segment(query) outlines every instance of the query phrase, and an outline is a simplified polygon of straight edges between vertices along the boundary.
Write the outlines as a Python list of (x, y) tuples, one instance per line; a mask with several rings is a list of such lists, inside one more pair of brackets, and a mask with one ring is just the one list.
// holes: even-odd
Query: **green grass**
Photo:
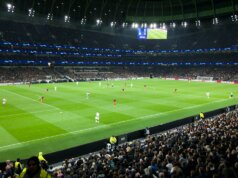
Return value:
[[(168, 122), (219, 108), (238, 103), (238, 92), (237, 85), (226, 84), (178, 81), (171, 81), (155, 79), (148, 79), (144, 80), (134, 80), (101, 82), (101, 87), (98, 82), (80, 82), (78, 86), (74, 83), (40, 84), (29, 86), (25, 85), (5, 86), (0, 86), (0, 98), (6, 97), (8, 103), (4, 106), (0, 105), (0, 162), (9, 159), (15, 160), (18, 157), (24, 159), (36, 154), (41, 150), (44, 154), (72, 147), (109, 137), (112, 135), (117, 135)], [(95, 124), (95, 113), (100, 112), (100, 124)], [(39, 99), (41, 96), (45, 96), (45, 102), (41, 103)], [(209, 90), (211, 94), (211, 98), (207, 98), (205, 94)], [(117, 99), (117, 106), (113, 107), (113, 98)], [(229, 98), (230, 91), (234, 93), (235, 98)], [(90, 92), (89, 100), (86, 97), (86, 92)], [(57, 86), (57, 91), (54, 91), (54, 86)], [(174, 88), (179, 90), (174, 94)], [(134, 87), (129, 87), (132, 82)], [(143, 88), (146, 83), (147, 88)], [(125, 88), (124, 93), (121, 88)], [(48, 92), (45, 91), (48, 87)]]

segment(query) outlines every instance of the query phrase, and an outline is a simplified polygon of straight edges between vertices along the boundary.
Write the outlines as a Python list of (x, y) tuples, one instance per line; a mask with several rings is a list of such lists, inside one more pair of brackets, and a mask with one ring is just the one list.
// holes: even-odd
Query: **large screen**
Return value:
[(137, 37), (140, 39), (167, 39), (167, 31), (166, 29), (162, 29), (158, 28), (157, 29), (143, 28), (138, 28), (138, 32)]

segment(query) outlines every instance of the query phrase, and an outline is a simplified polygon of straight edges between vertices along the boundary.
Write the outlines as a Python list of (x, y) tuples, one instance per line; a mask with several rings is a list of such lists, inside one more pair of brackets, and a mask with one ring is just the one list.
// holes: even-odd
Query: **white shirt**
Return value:
[(2, 100), (3, 105), (4, 104), (6, 104), (6, 100), (7, 101), (4, 97)]

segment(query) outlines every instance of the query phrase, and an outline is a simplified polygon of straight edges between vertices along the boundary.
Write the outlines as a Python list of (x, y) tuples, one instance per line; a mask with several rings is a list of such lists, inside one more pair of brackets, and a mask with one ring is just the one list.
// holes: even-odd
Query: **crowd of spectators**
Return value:
[(209, 67), (205, 66), (189, 67), (170, 66), (150, 67), (141, 66), (125, 67), (117, 67), (113, 66), (109, 67), (104, 67), (83, 67), (79, 68), (71, 67), (63, 68), (65, 67), (54, 67), (56, 68), (44, 67), (1, 67), (0, 74), (0, 83), (25, 82), (39, 81), (52, 80), (56, 81), (65, 79), (73, 81), (101, 80), (113, 79), (118, 78), (130, 78), (147, 77), (172, 78), (197, 79), (198, 76), (211, 77), (215, 80), (232, 81), (238, 81), (238, 71), (237, 67)]
[(51, 69), (47, 67), (43, 68), (35, 67), (1, 67), (0, 70), (0, 83), (10, 83), (25, 82), (29, 82), (33, 81), (42, 80), (52, 79), (61, 78), (60, 74)]
[(166, 40), (138, 40), (137, 38), (136, 30), (124, 29), (119, 33), (115, 32), (111, 33), (107, 33), (106, 31), (83, 29), (71, 26), (63, 27), (63, 25), (60, 27), (38, 24), (22, 23), (14, 21), (0, 20), (0, 41), (23, 42), (45, 44), (60, 44), (80, 46), (85, 47), (104, 48), (127, 49), (156, 50), (155, 49), (163, 50), (166, 49), (191, 49), (228, 47), (237, 44), (237, 24), (232, 23), (230, 24), (216, 26), (212, 25), (207, 27), (203, 25), (203, 28), (177, 28), (168, 30), (168, 34), (169, 38)]
[(231, 112), (222, 114), (213, 118), (196, 120), (193, 124), (185, 126), (157, 135), (152, 135), (148, 136), (144, 139), (131, 142), (122, 145), (118, 145), (115, 149), (111, 150), (104, 149), (97, 153), (93, 153), (86, 157), (81, 157), (77, 159), (67, 160), (63, 161), (61, 168), (54, 171), (52, 177), (95, 178), (167, 178), (237, 178), (238, 174), (238, 137), (237, 133), (238, 125), (238, 110), (236, 110)]
[(43, 171), (48, 177), (63, 178), (63, 177), (70, 178), (238, 178), (238, 109), (209, 118), (198, 119), (188, 125), (183, 126), (161, 133), (154, 135), (146, 134), (145, 138), (118, 145), (81, 157), (65, 160), (58, 164), (56, 168), (42, 163), (47, 163), (40, 152), (38, 156), (39, 162), (36, 157), (31, 157), (27, 162), (25, 169), (18, 158), (15, 164), (11, 161), (7, 160), (0, 174), (1, 178), (12, 177), (22, 177), (31, 166), (27, 163), (36, 162), (41, 163), (38, 170)]
[(135, 66), (131, 67), (127, 66), (121, 67), (117, 67), (113, 66), (115, 67), (110, 67), (106, 71), (99, 69), (95, 72), (83, 72), (75, 73), (74, 70), (70, 70), (66, 71), (67, 75), (73, 76), (78, 79), (87, 79), (85, 78), (91, 79), (89, 78), (96, 79), (102, 79), (125, 78), (134, 78), (143, 77), (174, 78), (193, 79), (197, 79), (198, 76), (211, 77), (215, 80), (232, 81), (238, 81), (238, 69), (235, 67), (219, 67), (198, 66), (194, 67), (188, 66), (190, 67), (184, 66), (161, 66), (155, 67)]
[(168, 32), (169, 36), (168, 40), (140, 40), (136, 39), (136, 33), (129, 35), (105, 33), (98, 31), (84, 30), (72, 28), (63, 28), (47, 25), (35, 25), (27, 23), (22, 23), (0, 20), (0, 62), (6, 65), (32, 65), (44, 65), (53, 60), (60, 65), (69, 65), (72, 61), (77, 65), (83, 64), (87, 66), (89, 61), (91, 65), (104, 64), (117, 62), (130, 64), (130, 62), (135, 63), (152, 63), (156, 62), (185, 63), (195, 62), (202, 63), (223, 63), (223, 65), (237, 63), (237, 33), (237, 25), (232, 24), (228, 26), (213, 26), (205, 30), (195, 29), (174, 29)]

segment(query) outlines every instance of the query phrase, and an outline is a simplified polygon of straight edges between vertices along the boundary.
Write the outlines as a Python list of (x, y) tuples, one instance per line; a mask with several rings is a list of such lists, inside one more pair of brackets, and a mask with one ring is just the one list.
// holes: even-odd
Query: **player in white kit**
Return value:
[(99, 123), (100, 119), (100, 115), (99, 112), (96, 112), (95, 118), (95, 122), (98, 123)]
[(6, 98), (3, 98), (2, 100), (2, 104), (5, 105), (6, 105), (7, 102)]

